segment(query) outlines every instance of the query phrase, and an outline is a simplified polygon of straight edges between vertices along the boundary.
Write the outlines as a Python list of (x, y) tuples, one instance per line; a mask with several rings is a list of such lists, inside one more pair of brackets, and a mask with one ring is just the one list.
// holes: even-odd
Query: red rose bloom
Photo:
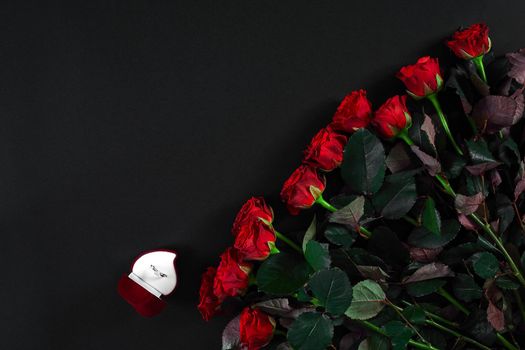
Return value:
[(416, 64), (403, 67), (401, 69), (395, 76), (405, 84), (408, 94), (415, 98), (423, 98), (440, 90), (443, 84), (443, 80), (441, 76), (439, 64), (437, 58), (430, 58), (429, 55), (418, 59)]
[(286, 204), (289, 211), (292, 215), (298, 215), (301, 209), (310, 208), (321, 195), (325, 188), (325, 180), (324, 176), (318, 173), (315, 168), (307, 165), (302, 165), (297, 168), (285, 182), (280, 194), (282, 199)]
[(340, 104), (336, 112), (330, 125), (335, 130), (350, 133), (367, 126), (371, 120), (372, 108), (371, 104), (367, 98), (365, 90), (357, 90), (359, 91), (354, 91), (347, 95)]
[(201, 285), (199, 293), (200, 297), (198, 308), (204, 320), (209, 321), (217, 312), (220, 308), (219, 298), (215, 295), (213, 290), (214, 280), (216, 273), (216, 269), (213, 267), (208, 267), (207, 271), (202, 275)]
[(271, 317), (258, 309), (252, 309), (249, 307), (245, 307), (240, 316), (240, 343), (248, 350), (258, 350), (269, 344), (273, 336), (276, 324), (275, 320)]
[(235, 237), (234, 248), (237, 249), (244, 260), (265, 260), (270, 254), (271, 250), (270, 246), (275, 244), (276, 238), (273, 228), (260, 219), (255, 217), (254, 219), (245, 221), (242, 225), (239, 225), (234, 233)]
[(342, 162), (344, 148), (348, 139), (346, 135), (339, 134), (329, 128), (323, 128), (315, 135), (305, 152), (304, 162), (314, 167), (324, 171), (331, 171), (338, 167)]
[(252, 197), (242, 206), (238, 213), (236, 217), (233, 225), (232, 232), (235, 235), (243, 225), (247, 221), (252, 221), (255, 217), (262, 220), (269, 225), (273, 222), (273, 212), (272, 208), (267, 205), (262, 197)]
[(385, 138), (391, 138), (397, 136), (401, 131), (410, 127), (412, 122), (406, 106), (406, 95), (400, 96), (397, 95), (387, 100), (375, 113), (373, 124), (378, 133)]
[(489, 30), (486, 24), (480, 23), (479, 24), (475, 24), (463, 30), (457, 31), (452, 36), (451, 40), (447, 41), (446, 44), (454, 53), (457, 57), (464, 59), (471, 59), (485, 54), (489, 52), (491, 47), (491, 42), (488, 34)]
[(270, 254), (270, 245), (275, 243), (276, 238), (273, 229), (271, 225), (273, 221), (273, 210), (267, 205), (262, 197), (252, 197), (241, 208), (236, 217), (232, 230), (235, 240), (234, 246), (238, 251), (244, 260), (265, 260)]
[(227, 296), (237, 296), (243, 294), (249, 286), (249, 274), (252, 268), (252, 264), (243, 261), (236, 249), (229, 247), (221, 256), (221, 260), (214, 281), (214, 293), (219, 299), (220, 302)]

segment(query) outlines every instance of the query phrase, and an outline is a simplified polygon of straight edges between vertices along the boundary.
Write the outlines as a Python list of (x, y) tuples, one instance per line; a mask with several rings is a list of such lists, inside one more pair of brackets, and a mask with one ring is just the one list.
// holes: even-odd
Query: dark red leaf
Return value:
[(509, 77), (514, 78), (517, 82), (521, 84), (525, 84), (525, 49), (521, 49), (515, 53), (509, 53), (505, 55), (509, 61), (511, 68), (508, 73), (507, 73)]
[(435, 249), (425, 248), (414, 247), (410, 247), (409, 249), (410, 257), (415, 261), (425, 263), (433, 262), (440, 253), (444, 249), (441, 247)]
[(441, 165), (437, 159), (429, 155), (421, 150), (418, 146), (412, 144), (411, 148), (414, 153), (419, 159), (427, 170), (431, 176), (435, 176), (437, 174), (441, 172)]
[(471, 196), (467, 196), (460, 194), (457, 195), (455, 199), (455, 206), (459, 213), (461, 213), (465, 215), (469, 215), (473, 213), (478, 209), (479, 205), (483, 202), (484, 198), (483, 194), (481, 192)]
[(440, 263), (431, 263), (421, 267), (415, 271), (412, 275), (404, 278), (402, 282), (405, 283), (410, 283), (432, 279), (444, 277), (450, 277), (454, 276), (454, 274), (447, 265)]

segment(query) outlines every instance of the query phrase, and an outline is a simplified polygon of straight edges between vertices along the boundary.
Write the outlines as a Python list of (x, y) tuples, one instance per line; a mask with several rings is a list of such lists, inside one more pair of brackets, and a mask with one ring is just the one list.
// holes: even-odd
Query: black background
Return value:
[[(305, 228), (312, 213), (290, 219), (277, 197), (282, 183), (299, 163), (303, 147), (320, 127), (328, 123), (343, 94), (359, 87), (367, 88), (376, 107), (388, 96), (403, 92), (402, 85), (393, 76), (397, 69), (425, 54), (439, 55), (444, 65), (454, 60), (441, 41), (458, 27), (483, 20), (489, 24), (494, 51), (499, 54), (525, 47), (525, 1), (237, 1), (177, 1), (65, 2), (60, 6), (40, 3), (2, 2), (0, 25), (0, 225), (2, 270), (1, 283), (1, 349), (218, 349), (226, 316), (205, 324), (196, 310), (200, 275), (231, 242), (230, 226), (240, 205), (251, 195), (264, 195), (276, 211), (276, 226), (285, 231)], [(139, 251), (161, 247), (177, 248), (180, 284), (167, 309), (155, 319), (142, 319), (116, 294), (116, 283)]]

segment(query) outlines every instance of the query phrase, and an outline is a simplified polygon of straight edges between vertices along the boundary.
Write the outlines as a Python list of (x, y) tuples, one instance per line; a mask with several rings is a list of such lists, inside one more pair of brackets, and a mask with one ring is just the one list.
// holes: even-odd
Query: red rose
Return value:
[(316, 134), (305, 151), (304, 162), (316, 168), (318, 168), (324, 171), (331, 171), (338, 167), (342, 162), (344, 148), (348, 139), (346, 135), (339, 134), (330, 128), (323, 128)]
[(437, 58), (430, 58), (429, 55), (418, 59), (416, 64), (403, 67), (401, 69), (395, 76), (405, 84), (408, 94), (415, 98), (422, 98), (435, 93), (441, 89), (443, 84), (443, 80), (441, 76), (439, 64)]
[(230, 247), (221, 256), (221, 261), (217, 269), (217, 272), (214, 281), (214, 293), (219, 299), (221, 301), (227, 296), (237, 296), (243, 294), (249, 286), (249, 274), (252, 268), (252, 264), (242, 261), (241, 257), (238, 252), (238, 251)]
[(244, 260), (264, 260), (270, 255), (271, 249), (271, 245), (275, 245), (276, 237), (273, 228), (260, 219), (255, 217), (254, 219), (245, 221), (242, 225), (239, 225), (234, 233), (235, 237), (234, 248), (237, 249)]
[(285, 182), (280, 194), (282, 199), (286, 204), (289, 211), (292, 215), (297, 215), (300, 211), (302, 209), (310, 208), (321, 195), (325, 188), (325, 180), (324, 176), (320, 174), (313, 167), (306, 165), (302, 165), (297, 168)]
[(347, 95), (340, 104), (336, 112), (330, 125), (335, 130), (342, 131), (348, 133), (352, 133), (358, 129), (366, 127), (371, 120), (372, 108), (371, 104), (367, 98), (365, 90), (357, 90), (359, 91), (354, 91)]
[(244, 223), (246, 221), (250, 221), (256, 218), (261, 219), (269, 225), (273, 222), (273, 212), (272, 208), (267, 205), (262, 197), (252, 197), (242, 206), (238, 213), (236, 217), (233, 225), (232, 232), (235, 236), (236, 233)]
[(217, 312), (220, 308), (220, 304), (219, 299), (214, 293), (213, 288), (214, 283), (214, 279), (216, 275), (216, 269), (213, 267), (208, 267), (207, 271), (202, 275), (201, 285), (199, 293), (200, 297), (198, 308), (204, 320), (209, 321)]
[(273, 336), (276, 324), (275, 320), (271, 317), (258, 309), (252, 309), (249, 307), (245, 307), (240, 316), (240, 342), (249, 350), (258, 350), (269, 344)]
[(489, 29), (486, 24), (480, 23), (479, 24), (475, 24), (463, 30), (457, 31), (453, 34), (452, 39), (446, 42), (446, 44), (454, 53), (457, 57), (464, 59), (471, 59), (485, 54), (489, 52), (491, 48), (491, 42), (488, 36)]
[(408, 112), (406, 105), (406, 95), (401, 96), (397, 95), (388, 99), (375, 113), (373, 124), (378, 133), (385, 138), (392, 138), (398, 135), (402, 131), (410, 127), (412, 123), (410, 114)]

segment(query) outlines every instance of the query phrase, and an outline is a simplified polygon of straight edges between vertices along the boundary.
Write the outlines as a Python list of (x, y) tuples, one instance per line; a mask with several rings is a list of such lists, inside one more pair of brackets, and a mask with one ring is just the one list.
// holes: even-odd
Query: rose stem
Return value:
[(524, 323), (525, 321), (525, 310), (523, 302), (521, 296), (517, 290), (513, 290), (517, 303), (520, 310), (523, 321)]
[(418, 222), (414, 219), (411, 217), (407, 215), (403, 216), (402, 219), (403, 219), (414, 226), (419, 226)]
[(249, 274), (248, 277), (248, 282), (249, 286), (256, 285), (257, 285), (257, 281), (255, 276), (252, 275), (254, 274)]
[(274, 332), (275, 336), (276, 335), (284, 336), (285, 338), (287, 337), (287, 333), (281, 330), (277, 329), (275, 329)]
[(315, 202), (319, 204), (329, 211), (334, 212), (338, 210), (338, 209), (333, 206), (324, 199), (322, 195), (319, 195)]
[(525, 233), (525, 227), (522, 220), (521, 219), (522, 216), (520, 215), (519, 210), (517, 206), (516, 201), (513, 202), (513, 206), (516, 216), (516, 217), (519, 222), (521, 228), (524, 233)]
[(440, 287), (437, 292), (446, 299), (455, 307), (466, 315), (468, 316), (470, 314), (469, 310), (445, 290), (441, 287)]
[(303, 252), (301, 248), (295, 243), (285, 236), (276, 230), (274, 228), (274, 232), (277, 238), (281, 240), (287, 244), (292, 248), (298, 252), (302, 254), (303, 254)]
[(448, 125), (447, 119), (442, 110), (438, 99), (436, 94), (431, 94), (427, 96), (427, 98), (431, 102), (435, 109), (440, 119), (442, 125), (446, 133), (454, 148), (459, 155), (463, 156), (463, 153), (457, 144), (452, 135)]
[(400, 138), (409, 146), (415, 145), (414, 144), (414, 143), (411, 139), (408, 134), (407, 129), (403, 129), (403, 130), (399, 132), (396, 136), (399, 138)]
[[(358, 323), (366, 328), (367, 328), (377, 333), (386, 337), (388, 337), (388, 335), (379, 327), (368, 321), (355, 321)], [(412, 345), (414, 348), (426, 350), (439, 350), (431, 345), (429, 345), (410, 339), (408, 342), (408, 344)]]
[[(458, 326), (457, 324), (446, 319), (442, 317), (427, 310), (421, 306), (419, 305), (426, 315), (436, 320), (455, 328), (459, 327)], [(408, 306), (412, 306), (415, 304), (411, 304), (411, 303), (404, 300), (402, 300), (403, 303)]]
[(403, 309), (395, 305), (389, 300), (387, 298), (387, 305), (389, 305), (398, 315), (405, 322), (407, 326), (411, 328), (418, 337), (425, 343), (431, 345), (419, 332), (412, 324), (402, 313)]
[(487, 83), (487, 78), (483, 62), (483, 55), (479, 55), (481, 56), (474, 57), (472, 60), (474, 63), (484, 82)]
[(504, 345), (506, 349), (511, 350), (520, 350), (516, 347), (505, 338), (502, 334), (498, 333), (496, 333), (496, 335), (499, 341)]
[[(454, 330), (448, 328), (431, 319), (434, 319), (451, 326), (457, 329), (457, 325), (450, 321), (432, 313), (422, 308), (426, 315), (430, 317), (430, 320), (424, 320), (429, 325), (449, 333), (483, 349), (489, 349), (489, 348), (468, 337), (465, 336)], [(471, 313), (463, 305), (442, 288), (438, 289), (438, 294), (442, 295), (456, 307), (461, 311), (467, 315)], [(496, 332), (498, 339), (504, 344), (507, 349), (511, 350), (516, 349), (513, 345), (498, 332)], [(408, 302), (403, 301), (407, 305), (413, 305)], [(402, 310), (400, 307), (393, 306), (400, 310)], [(509, 349), (508, 345), (512, 346)], [(513, 292), (518, 293), (517, 290)]]
[(489, 350), (492, 349), (482, 344), (471, 338), (467, 337), (456, 331), (448, 328), (438, 323), (433, 320), (426, 320), (425, 323), (433, 327), (448, 333), (456, 337), (465, 341), (466, 342), (476, 346), (484, 350)]
[[(426, 319), (425, 322), (428, 325), (438, 329), (446, 332), (456, 337), (464, 340), (464, 341), (476, 346), (484, 350), (491, 350), (487, 347), (473, 339), (463, 335), (455, 330), (450, 329), (434, 320), (438, 320), (443, 323), (448, 324), (455, 328), (458, 326), (453, 323), (437, 315), (433, 314), (422, 308), (426, 315), (432, 319)], [(393, 307), (399, 311), (402, 311), (403, 309), (399, 307), (392, 304)], [(405, 301), (402, 302), (408, 305), (413, 305)]]
[[(500, 251), (504, 256), (511, 268), (515, 276), (524, 287), (525, 285), (525, 279), (522, 274), (520, 270), (517, 266), (500, 239), (492, 229), (490, 225), (484, 222), (474, 213), (467, 215), (491, 237), (498, 247)], [(456, 193), (445, 178), (438, 174), (434, 176), (440, 183), (444, 192), (451, 196), (451, 197), (456, 198)], [(412, 140), (407, 137), (405, 138), (401, 137), (408, 145)], [(435, 97), (435, 95), (431, 95)]]
[[(474, 221), (483, 231), (489, 235), (496, 244), (501, 252), (504, 256), (512, 270), (514, 275), (519, 281), (525, 287), (525, 279), (522, 274), (520, 270), (506, 249), (502, 241), (492, 229), (490, 225), (484, 222), (480, 219), (476, 213), (473, 213), (467, 216)], [(443, 187), (444, 192), (455, 198), (456, 194), (446, 179), (439, 175), (436, 175), (436, 179), (440, 182)]]
[[(332, 212), (336, 212), (338, 209), (333, 206), (324, 199), (322, 195), (319, 195), (319, 196), (315, 202), (319, 204), (329, 211)], [(368, 239), (372, 236), (372, 234), (369, 230), (362, 226), (359, 226), (358, 230), (361, 235)]]

